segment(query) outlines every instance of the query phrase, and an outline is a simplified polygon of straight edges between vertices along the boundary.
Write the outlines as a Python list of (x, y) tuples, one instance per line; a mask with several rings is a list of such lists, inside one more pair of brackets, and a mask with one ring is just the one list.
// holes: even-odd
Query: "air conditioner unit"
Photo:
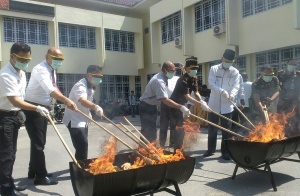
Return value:
[(174, 40), (176, 48), (177, 47), (178, 47), (182, 45), (182, 38), (180, 37), (176, 37)]
[(226, 32), (226, 28), (225, 24), (220, 24), (213, 27), (213, 35), (216, 36), (222, 34)]

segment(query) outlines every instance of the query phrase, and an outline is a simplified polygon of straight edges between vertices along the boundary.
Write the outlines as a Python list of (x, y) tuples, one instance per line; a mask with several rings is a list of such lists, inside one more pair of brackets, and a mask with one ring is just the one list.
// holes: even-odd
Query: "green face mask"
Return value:
[(197, 70), (189, 70), (191, 71), (187, 74), (191, 77), (192, 77), (196, 76), (197, 72)]
[(263, 78), (262, 79), (266, 82), (270, 82), (272, 80), (273, 76), (263, 76)]
[(16, 60), (15, 67), (23, 71), (26, 71), (27, 66), (28, 68), (28, 63), (24, 63), (24, 64), (17, 61)]
[(168, 79), (174, 78), (173, 77), (175, 73), (174, 71), (173, 73), (167, 72), (166, 76), (167, 76)]
[(95, 85), (100, 85), (98, 84), (102, 83), (102, 78), (96, 77), (92, 77), (91, 83)]
[(228, 69), (229, 67), (233, 65), (233, 63), (223, 62), (222, 64), (224, 68)]
[(288, 72), (292, 72), (296, 70), (297, 66), (296, 68), (296, 65), (287, 65), (287, 70)]

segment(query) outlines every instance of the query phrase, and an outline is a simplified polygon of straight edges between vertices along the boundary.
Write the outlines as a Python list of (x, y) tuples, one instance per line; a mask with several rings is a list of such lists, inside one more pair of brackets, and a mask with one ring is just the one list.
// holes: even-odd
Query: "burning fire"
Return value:
[(200, 124), (197, 122), (193, 122), (188, 119), (184, 121), (182, 126), (177, 126), (176, 129), (178, 131), (184, 131), (185, 133), (183, 145), (183, 149), (184, 147), (186, 149), (191, 147), (191, 144), (194, 144), (198, 142), (198, 138), (200, 131)]
[(125, 163), (119, 168), (118, 166), (114, 166), (115, 157), (117, 150), (117, 144), (116, 139), (112, 137), (109, 141), (109, 144), (105, 148), (105, 154), (94, 160), (89, 164), (89, 168), (85, 170), (95, 175), (116, 172), (122, 170), (134, 169), (145, 166), (148, 164), (147, 160), (151, 160), (151, 165), (161, 164), (169, 162), (179, 161), (185, 159), (182, 151), (177, 149), (175, 154), (164, 154), (164, 148), (155, 148), (153, 144), (149, 144), (147, 149), (150, 149), (150, 152), (144, 148), (139, 148), (138, 151), (142, 156), (137, 156), (133, 162), (133, 164), (129, 163)]
[(296, 112), (292, 112), (287, 114), (283, 113), (279, 114), (273, 114), (269, 115), (270, 121), (268, 121), (264, 124), (261, 122), (257, 125), (255, 129), (249, 133), (249, 136), (244, 139), (244, 140), (252, 142), (261, 142), (266, 143), (275, 140), (280, 140), (285, 139), (285, 131), (284, 133), (285, 126), (288, 122), (288, 119), (294, 116)]

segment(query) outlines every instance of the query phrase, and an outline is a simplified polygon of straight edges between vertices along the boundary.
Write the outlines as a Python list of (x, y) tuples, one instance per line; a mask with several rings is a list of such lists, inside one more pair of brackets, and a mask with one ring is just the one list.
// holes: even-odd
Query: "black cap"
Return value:
[(233, 61), (235, 56), (235, 51), (234, 51), (230, 49), (226, 49), (223, 55), (224, 58), (229, 61)]
[(199, 67), (197, 60), (197, 57), (191, 56), (193, 57), (189, 57), (185, 59), (186, 63), (185, 66), (186, 68), (190, 68)]

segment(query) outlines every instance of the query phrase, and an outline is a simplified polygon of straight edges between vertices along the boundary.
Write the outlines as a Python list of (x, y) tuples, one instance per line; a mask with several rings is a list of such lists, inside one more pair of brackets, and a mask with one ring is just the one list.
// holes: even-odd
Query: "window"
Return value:
[(59, 23), (59, 45), (63, 47), (81, 48), (92, 49), (96, 49), (96, 37), (95, 28), (91, 27), (82, 26), (74, 25)]
[(147, 85), (151, 79), (156, 73), (152, 73), (154, 74), (148, 74), (147, 77)]
[[(286, 64), (288, 60), (294, 58), (296, 59), (300, 57), (300, 46), (296, 46), (298, 47), (292, 47), (281, 49), (264, 52), (263, 52), (256, 54), (256, 68), (257, 74), (256, 72), (257, 78), (260, 74), (260, 69), (265, 65), (269, 65), (273, 68), (275, 73), (280, 70), (284, 70), (286, 68)], [(298, 66), (298, 71), (299, 69), (299, 64)]]
[(9, 42), (23, 42), (28, 44), (49, 45), (48, 36), (48, 23), (47, 21), (43, 21), (26, 19), (11, 17), (4, 17), (4, 41)]
[(203, 77), (202, 73), (203, 75), (202, 68), (203, 65), (200, 64), (199, 69), (198, 67), (197, 74), (198, 82), (202, 83), (201, 84), (202, 86), (203, 82)]
[(107, 50), (114, 51), (127, 52), (134, 53), (135, 51), (135, 44), (134, 33), (132, 32), (121, 31), (108, 29), (105, 29), (105, 49)]
[(235, 68), (239, 70), (240, 73), (244, 71), (246, 71), (246, 57), (241, 56), (243, 57), (238, 57), (235, 62), (234, 65)]
[(60, 90), (61, 91), (63, 95), (68, 97), (71, 90), (75, 83), (76, 83), (83, 78), (87, 77), (86, 76), (86, 74), (63, 74), (57, 73), (57, 85)]
[(200, 32), (211, 28), (219, 24), (225, 23), (225, 0), (204, 0), (199, 3), (195, 5), (195, 32)]
[(161, 20), (161, 28), (162, 40), (162, 44), (167, 43), (173, 41), (176, 37), (180, 37), (181, 35), (182, 24), (181, 23), (181, 13), (180, 11), (173, 14), (162, 19)]
[(136, 98), (138, 101), (141, 96), (141, 76), (135, 76), (135, 92)]
[(130, 91), (129, 88), (129, 76), (113, 75), (105, 75), (104, 77), (103, 75), (103, 80), (101, 84), (99, 85), (100, 87), (100, 100), (102, 100), (106, 99), (110, 102), (114, 102), (118, 100), (118, 99), (122, 101), (123, 103), (127, 104)]
[(285, 4), (290, 3), (293, 1), (291, 0), (243, 0), (242, 3), (243, 17), (245, 17), (259, 13), (267, 10), (281, 6)]

